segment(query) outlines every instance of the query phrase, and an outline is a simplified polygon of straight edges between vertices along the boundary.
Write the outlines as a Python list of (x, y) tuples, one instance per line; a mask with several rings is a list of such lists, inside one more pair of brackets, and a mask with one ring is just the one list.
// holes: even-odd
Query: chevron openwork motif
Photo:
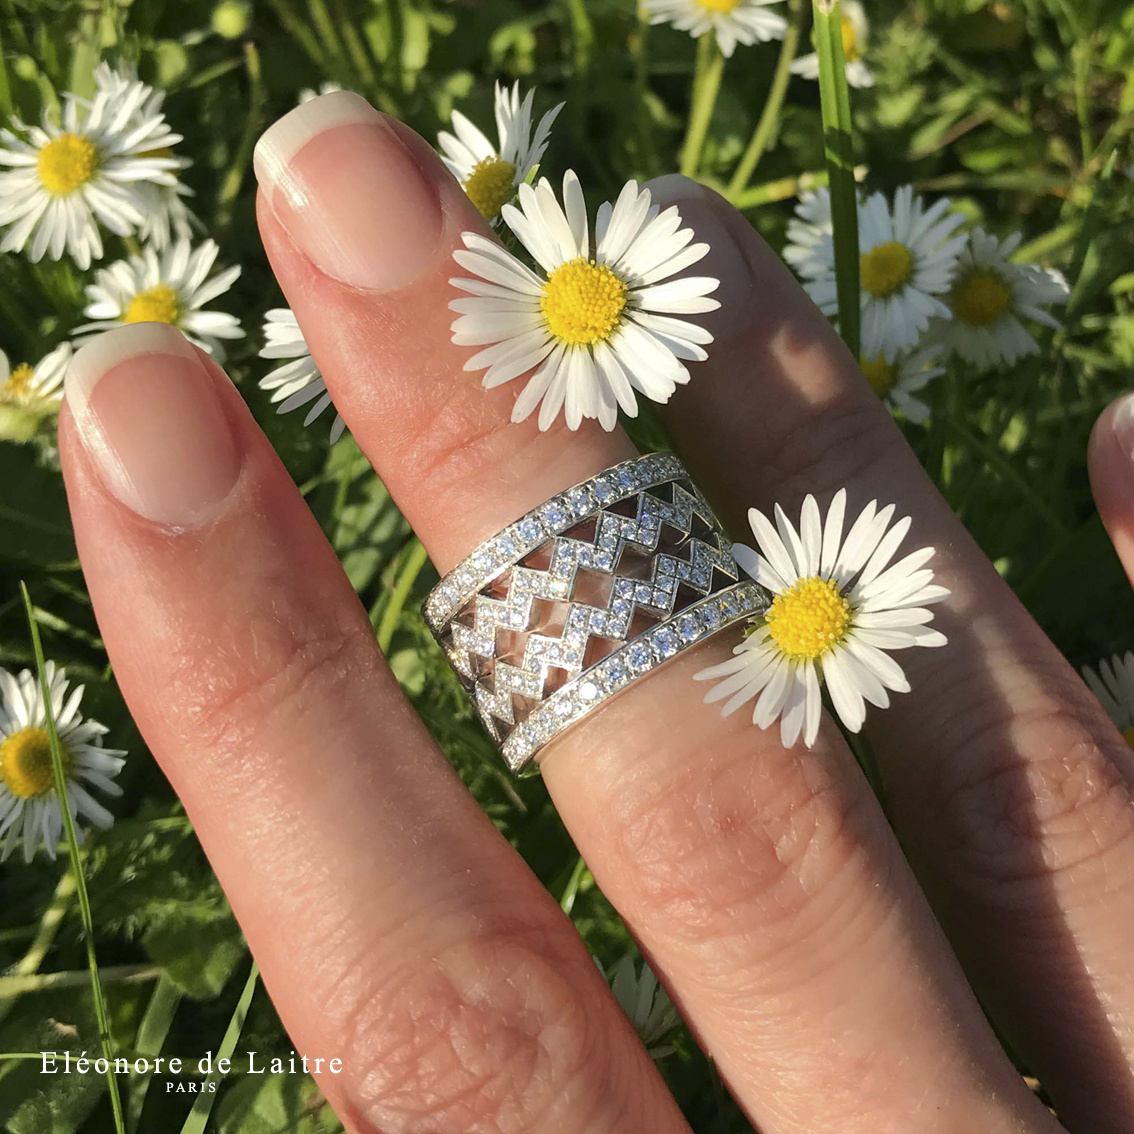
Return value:
[[(511, 569), (502, 594), (478, 594), (470, 601), (471, 625), (455, 620), (450, 624), (449, 659), (471, 687), (480, 716), (497, 742), (515, 722), (513, 696), (539, 701), (547, 694), (549, 670), (562, 671), (557, 681), (574, 679), (584, 668), (592, 638), (620, 644), (628, 638), (636, 615), (641, 612), (656, 620), (667, 618), (677, 610), (682, 585), (701, 597), (710, 594), (722, 581), (736, 582), (739, 573), (728, 544), (703, 496), (672, 480), (669, 501), (645, 490), (633, 497), (633, 515), (603, 507), (594, 513), (594, 533), (590, 539), (572, 533), (553, 537), (541, 550), (548, 563), (546, 569), (518, 564)], [(565, 605), (560, 634), (553, 636), (539, 632), (528, 633), (520, 661), (512, 663), (496, 658), (498, 633), (527, 633), (538, 601)], [(612, 577), (605, 603), (597, 604), (575, 597), (581, 573)], [(649, 558), (648, 578), (632, 577), (621, 561), (627, 549)]]

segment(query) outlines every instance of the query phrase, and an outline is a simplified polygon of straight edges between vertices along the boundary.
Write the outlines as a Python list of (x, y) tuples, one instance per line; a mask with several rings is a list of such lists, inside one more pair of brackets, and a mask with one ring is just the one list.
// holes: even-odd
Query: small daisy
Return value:
[(1123, 656), (1113, 655), (1109, 660), (1104, 659), (1098, 664), (1098, 673), (1091, 666), (1084, 666), (1082, 670), (1084, 679), (1130, 747), (1134, 750), (1134, 652), (1128, 651)]
[(738, 44), (748, 45), (783, 38), (787, 25), (782, 16), (767, 9), (781, 0), (643, 0), (642, 7), (651, 24), (668, 23), (696, 38), (708, 32), (714, 33), (721, 51), (726, 58), (731, 57)]
[(833, 225), (829, 190), (824, 186), (813, 192), (804, 194), (797, 204), (793, 218), (788, 223), (786, 234), (787, 241), (782, 258), (802, 276), (824, 271), (824, 238), (830, 239), (833, 235)]
[(971, 232), (957, 264), (952, 286), (945, 300), (953, 317), (935, 321), (931, 332), (942, 346), (985, 370), (1001, 364), (1014, 365), (1019, 359), (1039, 352), (1037, 341), (1020, 320), (1029, 319), (1055, 329), (1060, 324), (1042, 305), (1065, 303), (1070, 291), (1061, 273), (1032, 264), (1013, 263), (1009, 258), (1022, 241), (1018, 232), (1002, 241), (978, 228)]
[[(846, 68), (847, 81), (850, 86), (858, 88), (867, 88), (874, 85), (874, 76), (863, 60), (868, 43), (869, 27), (864, 7), (855, 0), (841, 0), (841, 36)], [(812, 53), (795, 59), (791, 66), (792, 73), (811, 80), (817, 80), (819, 76), (818, 53)]]
[(0, 251), (25, 251), (33, 262), (46, 255), (58, 261), (66, 250), (83, 270), (104, 253), (99, 224), (124, 237), (144, 224), (148, 186), (174, 186), (177, 161), (165, 152), (181, 137), (171, 132), (162, 114), (146, 107), (145, 85), (136, 83), (111, 90), (100, 89), (90, 103), (64, 94), (60, 125), (53, 124), (46, 115), (38, 127), (15, 121), (13, 130), (0, 129), (0, 166), (13, 167), (0, 175), (0, 227), (7, 227)]
[(498, 224), (502, 207), (515, 198), (518, 187), (526, 182), (539, 163), (547, 147), (551, 127), (564, 104), (560, 103), (542, 116), (533, 133), (532, 126), (533, 89), (521, 101), (518, 81), (509, 89), (497, 83), (495, 87), (495, 116), (498, 142), (496, 146), (464, 115), (454, 109), (451, 120), (455, 134), (441, 132), (438, 141), (445, 163), (483, 216), (494, 224)]
[[(136, 233), (141, 242), (152, 244), (159, 252), (175, 239), (189, 239), (197, 220), (185, 203), (185, 198), (193, 195), (191, 189), (180, 182), (180, 173), (192, 165), (190, 160), (174, 153), (172, 146), (168, 145), (151, 155), (170, 158), (173, 162), (174, 184), (138, 183), (137, 188), (142, 199), (140, 205), (144, 217)], [(112, 68), (104, 61), (95, 68), (95, 79), (97, 87), (119, 97), (133, 97), (140, 104), (134, 119), (139, 122), (160, 114), (166, 93), (139, 81), (134, 67)]]
[(467, 250), (456, 250), (453, 258), (478, 279), (452, 279), (451, 284), (473, 295), (449, 303), (460, 316), (452, 325), (454, 343), (486, 347), (465, 362), (466, 371), (486, 370), (482, 383), (489, 389), (534, 370), (513, 407), (512, 421), (523, 421), (540, 405), (539, 428), (546, 431), (564, 408), (568, 428), (577, 429), (583, 418), (597, 418), (606, 430), (614, 429), (618, 406), (631, 418), (638, 412), (635, 390), (662, 404), (690, 377), (683, 360), (704, 360), (712, 335), (697, 325), (672, 316), (714, 311), (720, 304), (708, 296), (720, 283), (711, 277), (670, 278), (705, 257), (709, 245), (695, 242), (674, 205), (660, 212), (647, 191), (628, 181), (614, 205), (605, 202), (597, 211), (593, 252), (587, 212), (578, 177), (568, 170), (563, 181), (564, 211), (547, 180), (519, 188), (519, 208), (505, 204), (502, 218), (543, 271), (538, 275), (497, 243), (472, 233), (461, 234)]
[(40, 413), (58, 408), (62, 398), (62, 386), (72, 349), (69, 343), (63, 343), (48, 354), (34, 367), (25, 362), (12, 368), (5, 353), (0, 350), (0, 407), (13, 407)]
[(873, 359), (860, 358), (861, 368), (873, 389), (892, 411), (901, 411), (910, 421), (920, 424), (929, 417), (929, 406), (915, 395), (933, 380), (945, 373), (945, 368), (936, 365), (933, 348), (923, 348), (902, 353), (890, 363), (880, 354)]
[(641, 972), (637, 970), (633, 956), (628, 954), (612, 971), (612, 975), (604, 974), (618, 1003), (635, 1028), (649, 1055), (657, 1061), (674, 1052), (673, 1046), (663, 1042), (682, 1024), (677, 1010), (647, 963), (643, 960)]
[(152, 247), (98, 271), (94, 282), (86, 288), (89, 303), (83, 312), (94, 321), (77, 328), (75, 344), (79, 345), (96, 334), (124, 323), (161, 322), (176, 326), (192, 341), (218, 359), (223, 360), (222, 340), (240, 338), (244, 333), (236, 317), (226, 313), (201, 310), (204, 306), (227, 291), (240, 273), (240, 266), (234, 266), (209, 276), (219, 250), (215, 242), (209, 239), (193, 250), (188, 240), (181, 239), (159, 255)]
[(891, 525), (895, 505), (879, 510), (875, 501), (867, 505), (843, 539), (846, 490), (836, 493), (823, 523), (814, 496), (804, 500), (799, 533), (777, 504), (774, 525), (756, 508), (748, 516), (761, 553), (739, 544), (732, 548), (741, 567), (774, 595), (766, 615), (752, 620), (750, 635), (734, 650), (734, 658), (696, 674), (698, 680), (724, 679), (705, 697), (706, 703), (726, 699), (724, 716), (758, 695), (752, 721), (766, 730), (779, 716), (783, 744), (790, 748), (801, 735), (809, 748), (814, 742), (820, 725), (821, 683), (826, 684), (835, 710), (849, 732), (859, 732), (865, 719), (865, 701), (884, 709), (889, 704), (888, 690), (907, 692), (910, 686), (900, 666), (885, 652), (915, 646), (943, 647), (946, 637), (927, 626), (934, 616), (927, 607), (946, 598), (950, 591), (932, 582), (933, 572), (925, 567), (935, 549), (921, 548), (890, 564), (911, 523), (908, 517)]
[[(40, 842), (53, 860), (63, 829), (63, 819), (57, 799), (47, 718), (38, 676), (28, 669), (15, 676), (0, 669), (0, 861), (6, 860), (18, 844), (22, 844), (24, 861), (30, 862)], [(121, 796), (121, 789), (111, 781), (123, 767), (125, 752), (101, 747), (105, 726), (82, 718), (78, 710), (84, 687), (77, 687), (67, 696), (68, 684), (63, 670), (48, 661), (45, 672), (60, 744), (71, 812), (104, 830), (114, 822), (111, 813), (94, 799), (88, 788), (96, 788), (108, 795)]]
[[(949, 317), (950, 311), (940, 297), (949, 291), (957, 260), (966, 238), (951, 235), (965, 220), (960, 213), (950, 213), (950, 200), (942, 198), (927, 209), (908, 184), (895, 191), (892, 211), (882, 193), (871, 194), (858, 208), (863, 355), (871, 359), (881, 354), (890, 362), (902, 351), (914, 347), (934, 316)], [(800, 270), (807, 292), (826, 315), (837, 315), (833, 238), (823, 237), (812, 256)]]
[[(280, 404), (277, 413), (285, 413), (314, 401), (304, 420), (304, 426), (311, 424), (332, 402), (320, 372), (311, 355), (303, 334), (293, 313), (289, 308), (278, 308), (267, 311), (264, 327), (265, 345), (258, 354), (263, 358), (293, 360), (273, 370), (259, 381), (260, 389), (274, 391), (271, 402)], [(329, 435), (333, 444), (343, 433), (346, 424), (337, 413)]]

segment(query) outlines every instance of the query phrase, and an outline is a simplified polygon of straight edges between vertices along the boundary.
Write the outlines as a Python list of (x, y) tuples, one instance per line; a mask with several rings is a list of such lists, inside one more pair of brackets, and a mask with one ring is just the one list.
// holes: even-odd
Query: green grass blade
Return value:
[(842, 338), (857, 359), (860, 354), (860, 263), (850, 104), (842, 39), (842, 17), (838, 0), (813, 0), (815, 43), (818, 56), (821, 109), (832, 208), (839, 327)]
[(46, 666), (38, 626), (26, 584), (22, 580), (20, 586), (34, 652), (49, 736), (56, 789), (68, 851), (71, 870), (74, 876), (87, 955), (94, 1008), (103, 1055), (107, 1062), (107, 1081), (116, 1134), (125, 1134), (123, 1110), (117, 1082), (113, 1069), (113, 1045), (104, 995), (99, 976), (91, 908), (84, 875), (76, 830), (69, 803), (61, 747), (56, 726), (46, 674)]
[(216, 1054), (217, 1058), (182, 1128), (181, 1134), (203, 1134), (218, 1092), (210, 1086), (223, 1077), (217, 1068), (220, 1061), (231, 1057), (238, 1041), (258, 982), (259, 970), (254, 961), (249, 975)]
[[(182, 993), (174, 982), (163, 974), (155, 988), (137, 1032), (135, 1042), (135, 1050), (143, 1056), (152, 1057), (160, 1055), (182, 998)], [(153, 1071), (142, 1073), (135, 1072), (132, 1077), (127, 1110), (127, 1117), (130, 1134), (136, 1134), (146, 1099), (153, 1077)]]
[(680, 157), (680, 172), (687, 177), (695, 177), (701, 161), (702, 150), (719, 92), (725, 60), (713, 34), (707, 33), (699, 38), (687, 131)]

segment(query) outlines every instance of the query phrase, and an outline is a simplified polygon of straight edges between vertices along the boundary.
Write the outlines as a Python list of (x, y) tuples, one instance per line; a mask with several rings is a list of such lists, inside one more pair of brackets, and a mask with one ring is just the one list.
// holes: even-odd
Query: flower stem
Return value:
[(812, 0), (826, 160), (829, 173), (839, 328), (842, 338), (856, 359), (860, 354), (860, 264), (851, 116), (841, 29), (841, 12), (838, 0)]
[(777, 130), (783, 103), (790, 80), (791, 70), (801, 32), (804, 9), (802, 0), (788, 0), (790, 21), (783, 40), (779, 57), (770, 88), (754, 132), (729, 184), (727, 194), (729, 200), (735, 203), (738, 196), (745, 191), (753, 173)]
[(383, 653), (387, 654), (396, 630), (399, 618), (418, 575), (428, 560), (428, 555), (423, 545), (415, 538), (391, 593), (389, 601), (382, 613), (377, 632), (378, 643)]
[(68, 793), (61, 746), (55, 720), (41, 640), (30, 596), (25, 583), (21, 581), (20, 586), (35, 657), (49, 737), (56, 790), (68, 848), (71, 872), (74, 876), (86, 950), (93, 1003), (103, 1054), (108, 1064), (106, 1076), (116, 1133), (125, 1133), (124, 1115), (116, 1078), (113, 1072), (113, 1046), (105, 1000), (99, 976), (91, 908), (83, 872), (78, 840)]
[(680, 156), (680, 172), (687, 177), (694, 177), (699, 167), (703, 145), (719, 91), (725, 60), (712, 33), (706, 33), (699, 38), (687, 132)]

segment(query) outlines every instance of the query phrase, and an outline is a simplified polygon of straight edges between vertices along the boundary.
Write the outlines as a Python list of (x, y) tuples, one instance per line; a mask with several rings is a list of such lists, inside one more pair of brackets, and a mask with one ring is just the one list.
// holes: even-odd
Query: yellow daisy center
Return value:
[(1122, 735), (1131, 749), (1134, 749), (1134, 725), (1131, 725), (1122, 731)]
[(861, 59), (863, 50), (859, 42), (855, 28), (849, 17), (844, 14), (841, 18), (841, 33), (842, 45), (846, 62), (854, 62)]
[[(22, 799), (32, 798), (54, 790), (55, 782), (51, 755), (50, 738), (47, 728), (28, 726), (10, 735), (0, 745), (0, 779), (15, 797)], [(65, 747), (62, 751), (65, 773), (70, 765)]]
[(911, 277), (913, 270), (913, 258), (907, 247), (898, 241), (890, 241), (879, 245), (861, 256), (861, 286), (871, 295), (877, 298), (886, 298), (901, 289)]
[(38, 176), (45, 189), (50, 193), (58, 195), (68, 195), (90, 180), (96, 171), (98, 163), (98, 154), (96, 145), (88, 138), (68, 132), (60, 135), (38, 150), (36, 163)]
[(864, 357), (860, 358), (860, 366), (872, 388), (879, 397), (884, 398), (893, 386), (897, 378), (898, 372), (897, 363), (887, 362), (883, 354), (879, 354), (876, 359), (869, 360)]
[(176, 324), (179, 316), (178, 296), (175, 290), (163, 283), (136, 294), (130, 302), (123, 316), (124, 323), (155, 322)]
[(30, 391), (34, 373), (33, 367), (26, 363), (23, 363), (13, 369), (0, 389), (0, 401), (15, 400), (27, 395)]
[(516, 166), (495, 154), (477, 163), (463, 185), (468, 197), (486, 219), (492, 220), (500, 213), (502, 208), (513, 196)]
[(851, 611), (849, 602), (840, 592), (834, 580), (811, 576), (796, 583), (790, 590), (776, 596), (765, 618), (771, 636), (783, 653), (793, 660), (816, 659), (843, 640), (850, 623)]
[(950, 306), (958, 319), (972, 326), (987, 327), (1000, 320), (1011, 307), (1012, 293), (1001, 275), (990, 270), (976, 269), (963, 276), (954, 287), (950, 296)]
[(592, 260), (578, 258), (562, 264), (555, 270), (544, 287), (540, 305), (551, 333), (562, 342), (569, 344), (592, 344), (609, 339), (619, 324), (627, 301), (627, 285), (607, 266), (599, 266)]
[(694, 0), (698, 5), (704, 9), (714, 12), (732, 12), (743, 0)]

